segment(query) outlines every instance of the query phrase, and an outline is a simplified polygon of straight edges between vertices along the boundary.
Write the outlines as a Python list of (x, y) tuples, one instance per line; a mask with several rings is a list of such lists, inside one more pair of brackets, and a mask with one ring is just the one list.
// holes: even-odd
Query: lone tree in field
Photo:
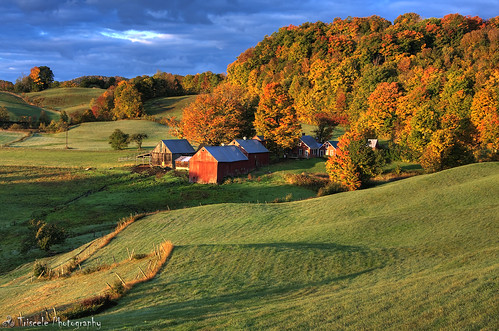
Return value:
[(41, 91), (47, 89), (52, 84), (54, 80), (54, 76), (52, 71), (49, 67), (45, 66), (41, 66), (39, 67), (34, 67), (32, 68), (29, 76), (32, 80), (33, 81), (33, 85), (32, 90), (35, 91)]
[(145, 139), (148, 137), (147, 134), (143, 133), (135, 133), (137, 134), (132, 134), (130, 137), (130, 141), (132, 141), (136, 143), (139, 150), (143, 149), (141, 148), (143, 140), (144, 139)]
[(115, 131), (110, 135), (109, 139), (109, 143), (113, 149), (117, 150), (121, 150), (127, 147), (129, 143), (129, 135), (123, 132), (119, 129), (115, 129)]
[(8, 122), (10, 120), (10, 116), (8, 112), (6, 107), (4, 106), (0, 106), (0, 122)]
[(285, 150), (293, 148), (299, 140), (301, 129), (293, 103), (293, 100), (279, 83), (272, 83), (265, 86), (256, 111), (254, 125), (257, 133), (264, 136), (268, 144), (268, 148), (277, 154)]
[(51, 246), (58, 244), (62, 244), (65, 240), (67, 236), (66, 231), (62, 228), (54, 224), (47, 223), (43, 221), (39, 220), (30, 220), (28, 227), (30, 232), (27, 238), (25, 238), (23, 245), (23, 250), (26, 251), (33, 247), (38, 247), (46, 252), (50, 251)]

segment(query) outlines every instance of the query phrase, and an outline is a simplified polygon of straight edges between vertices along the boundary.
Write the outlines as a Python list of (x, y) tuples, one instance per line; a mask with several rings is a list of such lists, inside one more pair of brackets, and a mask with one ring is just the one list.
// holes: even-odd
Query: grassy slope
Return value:
[[(141, 133), (146, 133), (149, 137), (143, 141), (143, 148), (153, 148), (162, 139), (174, 138), (169, 133), (168, 127), (154, 122), (142, 120), (120, 120), (122, 121), (99, 122), (83, 123), (73, 127), (69, 131), (68, 136), (70, 148), (82, 150), (110, 150), (109, 137), (115, 129), (119, 129), (128, 134)], [(27, 139), (19, 143), (11, 145), (11, 147), (28, 147), (54, 149), (58, 149), (65, 148), (65, 132), (52, 134), (42, 134), (38, 133)], [(133, 143), (129, 145), (129, 150), (135, 151), (136, 147)]]
[(0, 146), (4, 145), (17, 140), (23, 137), (24, 136), (26, 136), (26, 133), (22, 132), (17, 132), (0, 130)]
[[(108, 169), (109, 166), (116, 166), (119, 153), (94, 152), (66, 150), (33, 150), (9, 148), (0, 150), (0, 204), (2, 208), (0, 215), (0, 273), (15, 267), (23, 262), (40, 256), (40, 252), (34, 250), (27, 256), (20, 256), (18, 252), (21, 239), (24, 235), (26, 222), (32, 218), (41, 219), (57, 223), (74, 234), (64, 247), (55, 249), (69, 250), (113, 228), (119, 219), (134, 213), (148, 212), (227, 202), (257, 202), (272, 201), (278, 198), (283, 199), (291, 193), (293, 200), (303, 199), (315, 196), (315, 191), (287, 184), (282, 177), (282, 173), (298, 171), (294, 168), (295, 162), (274, 165), (263, 169), (253, 180), (240, 180), (236, 183), (221, 185), (211, 185), (189, 184), (185, 178), (176, 177), (173, 173), (148, 176), (144, 174), (132, 174), (126, 169)], [(321, 171), (324, 162), (320, 160), (300, 161), (301, 171)], [(85, 166), (97, 167), (87, 172), (79, 167), (68, 168), (79, 163)]]
[[(225, 204), (184, 209), (153, 215), (134, 223), (95, 256), (85, 263), (85, 268), (123, 259), (127, 248), (144, 253), (166, 238), (177, 246), (167, 267), (154, 279), (133, 289), (116, 307), (96, 317), (106, 329), (139, 326), (143, 328), (234, 328), (307, 329), (320, 327), (327, 329), (423, 329), (427, 328), (470, 329), (491, 328), (497, 327), (499, 256), (498, 225), (499, 163), (469, 165), (431, 175), (420, 176), (362, 191), (344, 193), (316, 199), (282, 204)], [(19, 276), (22, 270), (3, 276), (3, 283)], [(9, 291), (4, 287), (0, 295), (5, 296)]]
[(171, 117), (182, 118), (182, 110), (188, 105), (196, 99), (196, 95), (187, 95), (185, 96), (165, 97), (149, 100), (144, 104), (144, 108), (147, 114), (156, 117)]
[(55, 88), (37, 92), (26, 93), (26, 95), (32, 103), (39, 105), (43, 107), (60, 111), (64, 110), (69, 114), (76, 111), (84, 111), (88, 109), (91, 99), (99, 97), (105, 90), (96, 88)]
[[(34, 117), (39, 118), (40, 114), (43, 109), (39, 107), (33, 106), (28, 104), (21, 98), (12, 94), (4, 92), (0, 92), (0, 106), (5, 106), (9, 113), (12, 120), (16, 120), (22, 116), (30, 116)], [(50, 110), (45, 110), (47, 116), (51, 119), (59, 119), (59, 113)]]

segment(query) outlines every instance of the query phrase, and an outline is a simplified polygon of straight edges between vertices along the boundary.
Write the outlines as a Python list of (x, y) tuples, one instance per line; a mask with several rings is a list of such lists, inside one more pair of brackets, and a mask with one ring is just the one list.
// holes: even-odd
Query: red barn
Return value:
[(237, 146), (230, 145), (232, 146), (204, 146), (189, 160), (189, 181), (196, 183), (219, 183), (223, 182), (224, 178), (247, 174), (251, 169), (248, 159)]
[(258, 167), (263, 166), (269, 165), (270, 161), (270, 153), (268, 149), (264, 147), (262, 143), (254, 138), (249, 140), (245, 139), (234, 139), (229, 145), (234, 145), (240, 148), (244, 155), (248, 158), (251, 165), (253, 169)]

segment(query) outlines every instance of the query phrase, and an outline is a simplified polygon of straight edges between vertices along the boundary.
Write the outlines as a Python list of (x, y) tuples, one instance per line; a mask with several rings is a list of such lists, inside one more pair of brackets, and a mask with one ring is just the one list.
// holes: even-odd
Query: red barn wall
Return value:
[(218, 163), (206, 150), (201, 150), (194, 155), (191, 159), (189, 163), (189, 178), (190, 182), (209, 183), (217, 183), (218, 178), (217, 175)]

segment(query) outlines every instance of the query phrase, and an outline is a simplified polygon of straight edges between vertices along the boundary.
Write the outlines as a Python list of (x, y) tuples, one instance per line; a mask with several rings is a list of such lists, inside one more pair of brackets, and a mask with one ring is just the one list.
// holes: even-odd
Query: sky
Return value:
[(354, 0), (111, 0), (0, 0), (0, 79), (14, 82), (23, 75), (28, 75), (33, 66), (47, 66), (51, 68), (57, 81), (63, 81), (86, 75), (119, 76), (131, 78), (141, 75), (153, 75), (157, 70), (182, 75), (193, 74), (209, 71), (216, 73), (226, 72), (227, 65), (236, 60), (237, 56), (283, 26), (319, 21), (332, 22), (334, 18), (363, 17), (378, 15), (392, 22), (401, 14), (415, 12), (423, 18), (441, 17), (451, 13), (481, 17), (487, 19), (499, 15), (499, 0), (380, 0), (376, 1)]

